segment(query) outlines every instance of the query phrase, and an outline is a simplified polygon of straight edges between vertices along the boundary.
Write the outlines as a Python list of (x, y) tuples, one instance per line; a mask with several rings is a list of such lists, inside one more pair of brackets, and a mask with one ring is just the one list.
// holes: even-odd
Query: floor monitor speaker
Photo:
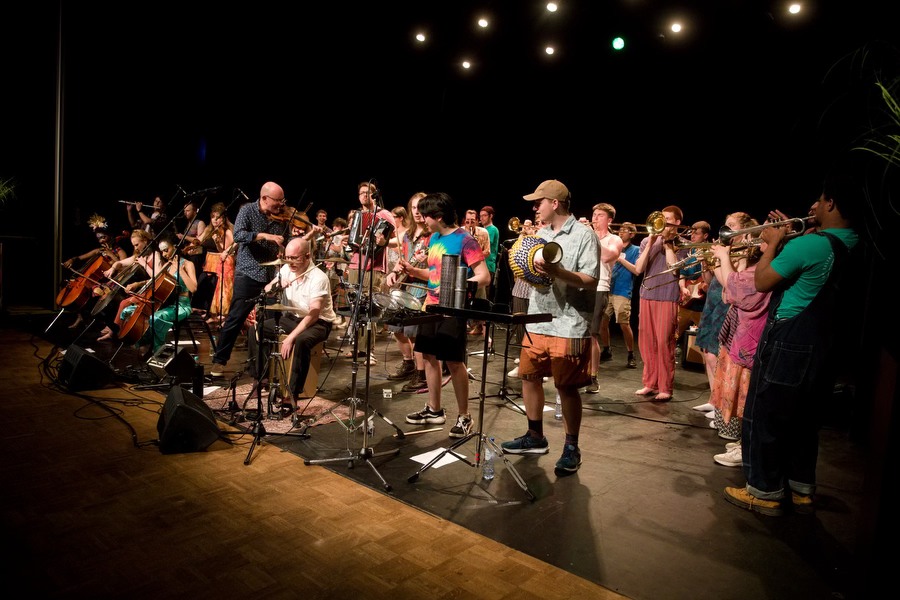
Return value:
[(185, 453), (203, 451), (222, 436), (212, 410), (199, 398), (179, 385), (174, 385), (170, 390), (160, 415), (157, 426), (160, 451), (165, 454)]
[(179, 348), (176, 353), (175, 344), (164, 344), (146, 363), (158, 378), (163, 379), (169, 376), (174, 377), (176, 382), (190, 382), (194, 375), (197, 364), (194, 358), (186, 348)]
[(72, 344), (66, 351), (63, 361), (58, 370), (58, 382), (70, 391), (94, 390), (104, 388), (112, 381), (113, 373), (109, 365), (91, 354), (89, 351)]

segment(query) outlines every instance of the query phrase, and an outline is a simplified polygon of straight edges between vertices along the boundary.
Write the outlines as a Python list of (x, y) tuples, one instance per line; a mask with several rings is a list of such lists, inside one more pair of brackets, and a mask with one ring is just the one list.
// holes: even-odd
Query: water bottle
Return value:
[(492, 480), (494, 477), (494, 459), (493, 448), (494, 438), (490, 437), (490, 444), (486, 443), (484, 445), (484, 452), (482, 466), (482, 478), (486, 480)]
[(556, 420), (562, 420), (563, 416), (562, 411), (561, 399), (559, 393), (557, 393), (555, 403), (555, 412), (554, 416)]

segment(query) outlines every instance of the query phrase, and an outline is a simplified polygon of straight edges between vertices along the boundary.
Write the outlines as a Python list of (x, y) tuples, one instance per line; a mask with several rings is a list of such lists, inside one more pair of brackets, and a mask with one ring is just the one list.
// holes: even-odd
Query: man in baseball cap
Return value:
[(534, 193), (522, 196), (525, 200), (532, 201), (540, 200), (544, 198), (553, 199), (562, 202), (568, 202), (571, 196), (567, 187), (562, 182), (555, 180), (547, 180), (541, 183), (537, 188)]
[(557, 474), (575, 473), (582, 463), (577, 441), (581, 423), (582, 403), (578, 389), (590, 383), (591, 336), (590, 332), (599, 274), (598, 264), (599, 248), (597, 237), (591, 229), (580, 224), (570, 211), (570, 194), (568, 188), (558, 180), (546, 180), (533, 193), (522, 197), (533, 203), (534, 212), (544, 225), (536, 234), (547, 242), (556, 242), (562, 248), (562, 257), (556, 264), (535, 258), (534, 267), (552, 279), (550, 287), (534, 287), (529, 294), (528, 314), (552, 314), (552, 321), (526, 324), (527, 335), (521, 351), (518, 375), (521, 379), (528, 429), (522, 437), (500, 444), (505, 454), (545, 454), (549, 452), (549, 444), (543, 433), (542, 419), (544, 402), (543, 377), (552, 375), (561, 401), (565, 431), (565, 440), (562, 455), (555, 465)]

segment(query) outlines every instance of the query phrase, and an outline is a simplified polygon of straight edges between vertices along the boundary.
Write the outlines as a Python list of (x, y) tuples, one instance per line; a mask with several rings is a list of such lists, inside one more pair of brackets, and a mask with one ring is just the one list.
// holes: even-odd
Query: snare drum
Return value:
[(398, 314), (401, 309), (401, 307), (390, 294), (380, 293), (375, 293), (373, 296), (373, 303), (378, 309), (377, 315), (380, 320), (384, 322), (390, 322)]
[(400, 289), (391, 290), (391, 297), (404, 313), (406, 317), (410, 313), (414, 314), (422, 312), (422, 304), (420, 300), (408, 292)]

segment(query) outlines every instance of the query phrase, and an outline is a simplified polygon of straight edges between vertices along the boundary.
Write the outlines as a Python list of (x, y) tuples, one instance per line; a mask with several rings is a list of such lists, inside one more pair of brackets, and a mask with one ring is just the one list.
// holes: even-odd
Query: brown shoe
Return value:
[(760, 499), (753, 496), (744, 488), (726, 487), (724, 490), (724, 496), (727, 501), (735, 505), (757, 513), (769, 516), (783, 516), (783, 509), (780, 501)]
[(793, 511), (798, 514), (813, 514), (815, 511), (815, 506), (814, 497), (811, 495), (805, 495), (794, 492), (791, 493)]

